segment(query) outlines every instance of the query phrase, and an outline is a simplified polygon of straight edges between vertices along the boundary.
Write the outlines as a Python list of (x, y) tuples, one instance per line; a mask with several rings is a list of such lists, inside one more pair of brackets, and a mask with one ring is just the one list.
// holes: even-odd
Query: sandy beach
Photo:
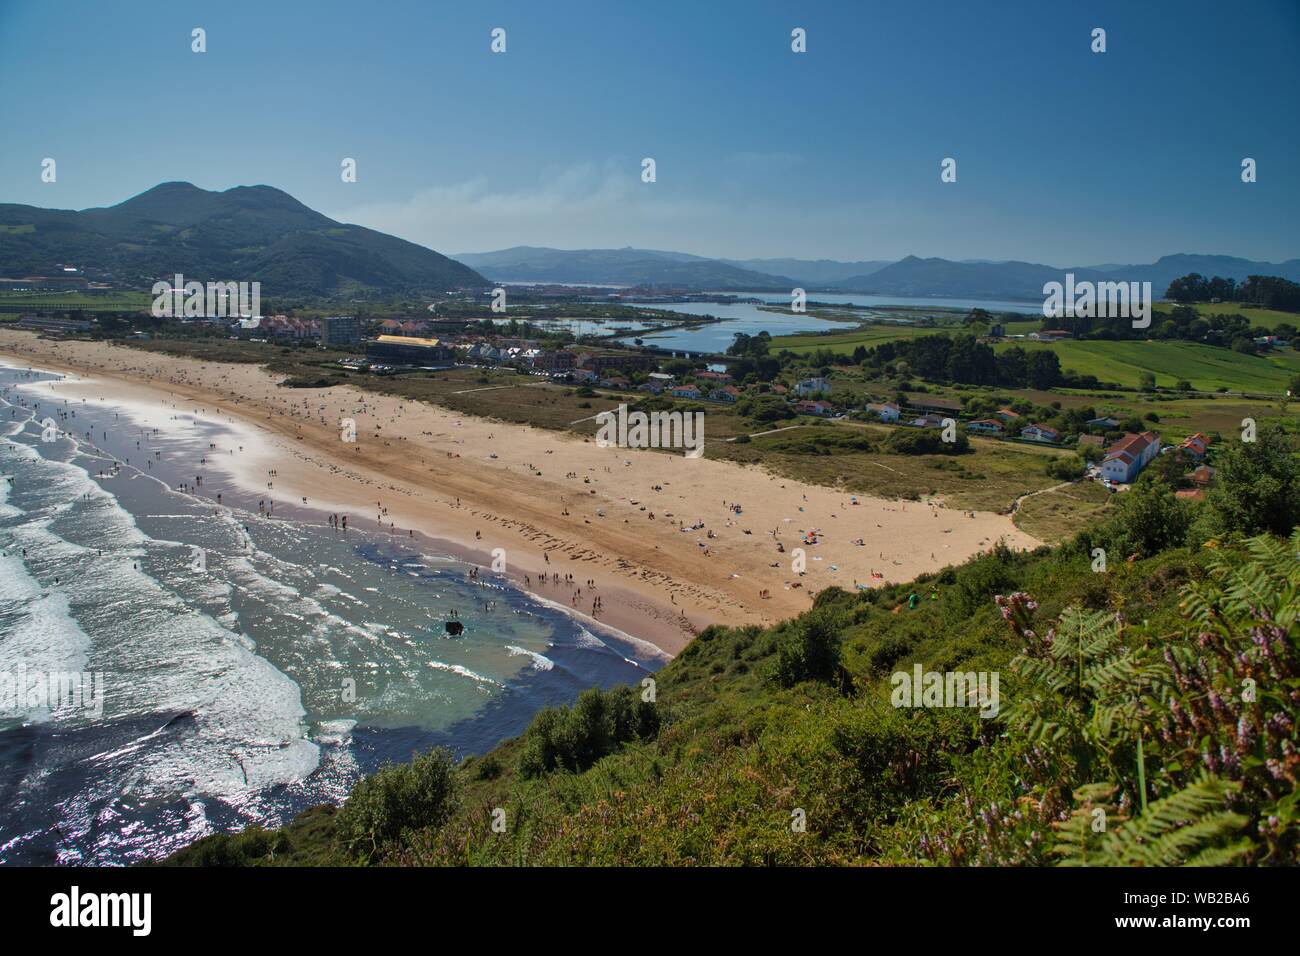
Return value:
[[(781, 478), (754, 467), (651, 451), (600, 447), (583, 437), (485, 419), (343, 386), (321, 389), (282, 389), (279, 377), (253, 365), (200, 362), (99, 343), (42, 340), (32, 333), (0, 329), (0, 362), (69, 373), (49, 394), (72, 401), (130, 403), (145, 417), (190, 414), (225, 425), (235, 437), (231, 448), (217, 448), (198, 469), (218, 469), (270, 507), (298, 506), (347, 516), (350, 527), (426, 536), (457, 555), (489, 568), (496, 557), (516, 584), (546, 600), (589, 617), (599, 596), (595, 619), (676, 654), (707, 624), (768, 624), (806, 610), (816, 592), (833, 584), (848, 589), (906, 580), (963, 560), (1000, 542), (1019, 550), (1041, 543), (1015, 528), (1009, 516), (859, 496)], [(795, 547), (806, 550), (806, 572), (798, 576), (790, 566)], [(345, 440), (344, 419), (355, 420), (355, 441)]]

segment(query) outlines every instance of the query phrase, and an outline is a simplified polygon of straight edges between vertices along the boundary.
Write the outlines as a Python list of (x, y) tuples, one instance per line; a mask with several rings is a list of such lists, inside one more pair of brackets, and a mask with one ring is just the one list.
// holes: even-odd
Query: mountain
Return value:
[(718, 260), (682, 253), (628, 248), (564, 250), (540, 247), (521, 246), (486, 253), (464, 253), (454, 256), (457, 260), (483, 273), (495, 281), (553, 283), (588, 283), (633, 286), (654, 286), (693, 290), (789, 290), (794, 283), (789, 278), (746, 269)]
[(1043, 283), (1062, 280), (1066, 272), (1073, 273), (1076, 281), (1151, 281), (1154, 295), (1161, 297), (1173, 279), (1195, 272), (1208, 276), (1230, 277), (1242, 282), (1250, 274), (1272, 275), (1300, 281), (1300, 260), (1294, 259), (1278, 264), (1225, 256), (1176, 254), (1165, 256), (1151, 264), (1059, 267), (1019, 261), (989, 262), (976, 260), (959, 262), (938, 258), (922, 258), (911, 256), (868, 274), (848, 278), (835, 283), (834, 288), (847, 292), (884, 295), (1035, 300), (1043, 298)]
[(1119, 276), (1128, 281), (1152, 281), (1153, 292), (1162, 295), (1172, 280), (1194, 272), (1209, 277), (1234, 278), (1239, 283), (1252, 274), (1282, 277), (1294, 281), (1300, 281), (1300, 259), (1292, 259), (1277, 264), (1221, 255), (1176, 254), (1164, 256), (1151, 265), (1116, 266), (1106, 270), (1112, 277)]
[(817, 287), (828, 286), (846, 279), (865, 277), (891, 264), (893, 260), (884, 260), (845, 262), (825, 259), (813, 260), (786, 258), (740, 260), (722, 259), (718, 261), (740, 268), (789, 277), (806, 287)]
[(262, 295), (317, 296), (368, 294), (434, 294), (461, 288), (484, 288), (489, 283), (471, 269), (425, 247), (364, 227), (337, 222), (311, 209), (281, 190), (260, 184), (210, 192), (184, 182), (167, 182), (112, 207), (70, 211), (0, 203), (0, 275), (52, 275), (61, 263), (76, 265), (89, 276), (104, 275), (121, 284), (143, 289), (178, 272), (195, 281), (260, 281)]
[[(836, 288), (849, 292), (917, 297), (922, 296), (998, 299), (1033, 299), (1042, 297), (1042, 287), (1045, 282), (1062, 279), (1063, 270), (1051, 266), (1015, 261), (994, 263), (958, 262), (943, 259), (909, 256), (869, 275), (854, 277), (835, 283)], [(1096, 279), (1104, 275), (1090, 270), (1075, 270), (1077, 280)]]

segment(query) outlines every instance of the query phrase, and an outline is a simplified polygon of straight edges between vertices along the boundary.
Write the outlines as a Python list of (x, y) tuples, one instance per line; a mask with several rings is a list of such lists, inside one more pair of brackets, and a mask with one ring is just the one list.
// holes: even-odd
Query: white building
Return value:
[(796, 394), (805, 397), (831, 393), (832, 387), (829, 381), (824, 377), (815, 377), (799, 381), (795, 387)]
[(1128, 434), (1109, 448), (1099, 470), (1102, 477), (1118, 483), (1131, 483), (1141, 471), (1160, 451), (1160, 443), (1159, 436), (1151, 431), (1138, 434)]

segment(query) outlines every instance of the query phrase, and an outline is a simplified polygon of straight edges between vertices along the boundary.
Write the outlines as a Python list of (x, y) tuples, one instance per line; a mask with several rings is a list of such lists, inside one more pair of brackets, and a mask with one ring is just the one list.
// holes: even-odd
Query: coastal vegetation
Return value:
[[(1300, 683), (1300, 533), (1293, 533), (1300, 480), (1295, 436), (1270, 428), (1223, 454), (1216, 493), (1203, 502), (1185, 502), (1154, 472), (1137, 483), (1116, 513), (1058, 547), (1017, 554), (1001, 548), (909, 583), (853, 593), (827, 588), (807, 613), (773, 627), (710, 627), (654, 677), (652, 697), (639, 687), (587, 693), (574, 708), (543, 710), (525, 735), (453, 765), (447, 754), (422, 755), (410, 768), (383, 769), (337, 811), (317, 807), (277, 831), (212, 836), (174, 855), (170, 864), (609, 865), (643, 864), (1168, 865), (1293, 865), (1300, 860), (1296, 688)], [(903, 706), (894, 690), (916, 671), (1000, 674), (999, 707)]]

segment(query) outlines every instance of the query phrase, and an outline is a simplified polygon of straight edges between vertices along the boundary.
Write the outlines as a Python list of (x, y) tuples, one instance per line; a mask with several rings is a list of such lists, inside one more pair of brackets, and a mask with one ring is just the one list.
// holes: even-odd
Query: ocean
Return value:
[[(587, 687), (639, 682), (666, 660), (645, 642), (575, 618), (482, 568), (472, 580), (469, 566), (419, 538), (331, 527), (325, 514), (261, 504), (218, 466), (239, 438), (211, 417), (178, 409), (162, 424), (125, 402), (67, 399), (50, 389), (54, 374), (0, 368), (0, 864), (125, 864), (163, 856), (209, 833), (278, 825), (308, 805), (342, 801), (359, 776), (437, 745), (472, 755), (524, 730), (540, 707), (571, 702)], [(36, 694), (52, 674), (59, 683), (85, 674), (80, 699)], [(453, 615), (465, 628), (457, 638), (444, 628)]]

